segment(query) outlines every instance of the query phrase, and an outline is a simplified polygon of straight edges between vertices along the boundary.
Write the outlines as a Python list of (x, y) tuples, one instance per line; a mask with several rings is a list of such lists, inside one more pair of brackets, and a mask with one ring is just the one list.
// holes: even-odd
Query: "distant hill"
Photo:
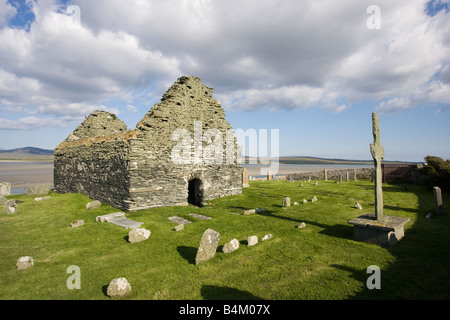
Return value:
[(0, 150), (0, 160), (37, 160), (46, 161), (53, 160), (54, 156), (54, 151), (52, 150), (43, 149), (32, 147), (25, 147), (23, 148), (19, 148), (7, 150)]

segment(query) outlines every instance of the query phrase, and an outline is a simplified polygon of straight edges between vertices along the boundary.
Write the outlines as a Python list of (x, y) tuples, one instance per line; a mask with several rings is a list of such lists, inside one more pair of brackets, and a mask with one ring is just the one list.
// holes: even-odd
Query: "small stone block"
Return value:
[(257, 244), (258, 242), (258, 237), (256, 236), (249, 236), (248, 239), (248, 246), (253, 246)]

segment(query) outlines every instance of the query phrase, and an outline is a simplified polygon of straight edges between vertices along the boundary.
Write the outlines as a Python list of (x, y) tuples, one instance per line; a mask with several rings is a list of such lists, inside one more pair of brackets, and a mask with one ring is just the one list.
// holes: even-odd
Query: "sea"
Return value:
[[(21, 194), (26, 193), (26, 188), (32, 186), (43, 184), (48, 184), (53, 185), (53, 162), (49, 161), (0, 161), (0, 182), (11, 182), (11, 194)], [(285, 164), (280, 164), (271, 167), (252, 164), (244, 164), (243, 167), (247, 168), (249, 176), (257, 178), (265, 176), (264, 170), (270, 169), (274, 175), (279, 175), (291, 173), (312, 172), (322, 170), (362, 168), (366, 168), (373, 167), (373, 165), (361, 164)]]

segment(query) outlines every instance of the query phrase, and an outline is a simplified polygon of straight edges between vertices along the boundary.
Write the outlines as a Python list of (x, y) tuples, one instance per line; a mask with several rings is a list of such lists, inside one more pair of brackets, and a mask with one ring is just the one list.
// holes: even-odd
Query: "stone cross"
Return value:
[(382, 173), (381, 162), (384, 157), (384, 149), (380, 142), (380, 134), (379, 119), (376, 113), (372, 113), (373, 133), (374, 140), (372, 144), (370, 144), (370, 149), (372, 156), (374, 160), (375, 174), (375, 214), (377, 220), (383, 220), (383, 206), (382, 183)]

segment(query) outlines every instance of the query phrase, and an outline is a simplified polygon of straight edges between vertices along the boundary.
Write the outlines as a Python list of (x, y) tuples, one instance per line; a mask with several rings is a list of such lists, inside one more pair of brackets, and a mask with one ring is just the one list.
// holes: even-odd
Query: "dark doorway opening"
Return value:
[(196, 178), (189, 180), (188, 185), (188, 203), (191, 204), (201, 207), (203, 203), (203, 185), (200, 179)]

